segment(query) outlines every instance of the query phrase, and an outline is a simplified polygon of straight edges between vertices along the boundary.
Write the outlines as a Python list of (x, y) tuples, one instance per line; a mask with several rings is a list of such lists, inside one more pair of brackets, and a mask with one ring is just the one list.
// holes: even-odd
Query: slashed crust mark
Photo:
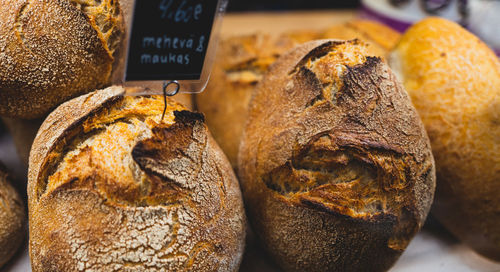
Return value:
[(19, 9), (19, 10), (16, 15), (14, 23), (14, 27), (16, 35), (19, 39), (21, 41), (21, 45), (27, 50), (32, 53), (31, 49), (27, 45), (28, 42), (25, 39), (24, 25), (28, 19), (27, 13), (27, 9), (28, 9), (31, 3), (30, 0), (26, 0), (26, 1)]

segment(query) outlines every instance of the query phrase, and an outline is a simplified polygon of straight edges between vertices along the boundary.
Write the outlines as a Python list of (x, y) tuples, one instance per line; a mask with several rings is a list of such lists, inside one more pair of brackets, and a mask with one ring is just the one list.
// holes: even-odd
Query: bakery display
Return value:
[(392, 67), (397, 71), (422, 119), (428, 132), (436, 162), (437, 184), (435, 203), (433, 207), (433, 214), (451, 232), (478, 252), (493, 259), (500, 260), (500, 95), (500, 62), (494, 52), (475, 36), (455, 23), (440, 18), (430, 18), (417, 23), (406, 32), (391, 56)]
[[(499, 271), (497, 238), (498, 188), (494, 173), (498, 167), (497, 132), (498, 62), (484, 44), (456, 25), (433, 18), (412, 28), (391, 55), (402, 35), (379, 23), (357, 18), (357, 10), (228, 13), (222, 21), (221, 38), (207, 90), (195, 96), (180, 94), (168, 98), (168, 109), (162, 122), (163, 96), (125, 96), (124, 92), (146, 88), (159, 92), (163, 82), (125, 82), (125, 87), (103, 88), (122, 82), (126, 61), (126, 31), (132, 19), (134, 0), (0, 0), (0, 160), (9, 168), (10, 180), (26, 180), (25, 169), (15, 154), (16, 150), (27, 169), (31, 146), (42, 123), (54, 108), (71, 99), (47, 119), (33, 148), (30, 186), (31, 258), (28, 252), (26, 217), (20, 196), (3, 184), (4, 173), (0, 169), (0, 271), (22, 271), (38, 271), (300, 271), (457, 271), (462, 270)], [(449, 234), (433, 217), (417, 236), (432, 200), (434, 175), (429, 146), (436, 147), (438, 186), (434, 214), (458, 239)], [(238, 150), (244, 137), (241, 176), (247, 199), (246, 207), (256, 231), (248, 232), (239, 187), (231, 169), (238, 170)], [(423, 119), (422, 125), (407, 98), (412, 98)], [(320, 41), (294, 49), (298, 45), (317, 39), (336, 39)], [(185, 110), (194, 108), (205, 114), (205, 126), (201, 115)], [(394, 71), (410, 94), (395, 82)], [(426, 125), (431, 140), (429, 144), (421, 127)], [(257, 92), (249, 116), (250, 99)], [(390, 61), (393, 73), (383, 63)], [(209, 134), (213, 135), (227, 159)], [(91, 92), (83, 98), (70, 99)]]
[(120, 44), (124, 30), (123, 20), (118, 1), (108, 0), (71, 1), (67, 0), (0, 0), (0, 116), (29, 119), (42, 117), (59, 104), (75, 96), (109, 85), (111, 81), (115, 55)]
[(25, 229), (26, 219), (25, 208), (22, 199), (16, 190), (12, 187), (10, 178), (9, 177), (4, 166), (0, 163), (0, 268), (9, 261), (12, 256), (16, 253), (18, 248), (21, 246), (25, 236)]
[(33, 271), (134, 271), (138, 270), (157, 271), (237, 271), (243, 253), (246, 222), (238, 182), (227, 159), (210, 135), (203, 121), (203, 115), (189, 111), (181, 105), (169, 99), (165, 118), (161, 119), (164, 106), (162, 96), (123, 96), (123, 87), (114, 86), (67, 101), (49, 115), (41, 127), (34, 142), (30, 157), (28, 192), (30, 221), (30, 252)]
[(259, 84), (250, 103), (248, 118), (239, 151), (238, 164), (239, 175), (249, 220), (270, 255), (286, 271), (384, 271), (391, 267), (423, 224), (431, 205), (435, 186), (435, 169), (429, 141), (423, 126), (407, 94), (387, 65), (378, 58), (366, 55), (366, 47), (358, 40), (348, 41), (323, 40), (306, 43), (281, 56), (270, 68)]
[(342, 24), (337, 24), (325, 30), (296, 31), (284, 33), (280, 35), (255, 34), (251, 35), (230, 37), (221, 42), (214, 66), (211, 78), (205, 91), (196, 95), (197, 108), (206, 115), (207, 123), (216, 140), (227, 155), (234, 168), (237, 164), (237, 155), (242, 133), (247, 117), (248, 106), (253, 90), (269, 67), (279, 56), (299, 44), (316, 39), (351, 39), (358, 38), (366, 42), (369, 54), (385, 58), (390, 49), (394, 47), (399, 38), (400, 34), (386, 26), (376, 22), (364, 20), (355, 20)]

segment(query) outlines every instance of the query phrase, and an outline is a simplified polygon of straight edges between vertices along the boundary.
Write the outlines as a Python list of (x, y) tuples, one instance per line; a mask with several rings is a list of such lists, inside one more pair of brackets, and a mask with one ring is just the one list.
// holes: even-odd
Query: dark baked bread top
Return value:
[[(261, 192), (271, 190), (276, 199), (295, 205), (308, 207), (315, 210), (344, 216), (351, 219), (372, 222), (387, 222), (395, 227), (388, 247), (402, 251), (424, 221), (431, 204), (434, 190), (434, 166), (429, 142), (421, 122), (406, 93), (387, 66), (379, 58), (367, 56), (364, 44), (354, 39), (353, 41), (315, 41), (296, 48), (274, 64), (257, 89), (252, 101), (245, 136), (239, 153), (239, 165), (245, 191)], [(252, 198), (252, 194), (244, 194)]]

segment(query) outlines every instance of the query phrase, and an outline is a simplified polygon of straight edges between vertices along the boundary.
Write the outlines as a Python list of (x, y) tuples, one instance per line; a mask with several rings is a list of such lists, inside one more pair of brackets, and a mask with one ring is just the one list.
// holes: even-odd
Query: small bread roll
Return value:
[(110, 84), (115, 52), (120, 45), (124, 27), (118, 0), (0, 0), (0, 116), (30, 119), (42, 117), (59, 104), (73, 97)]
[(436, 161), (437, 175), (437, 188), (433, 214), (451, 232), (478, 252), (493, 259), (500, 260), (500, 61), (493, 51), (475, 36), (454, 22), (438, 18), (429, 18), (417, 23), (406, 32), (391, 56), (391, 64), (404, 84), (427, 129)]
[(237, 271), (243, 253), (246, 222), (238, 182), (227, 159), (208, 132), (201, 114), (188, 111), (181, 105), (169, 99), (165, 116), (162, 121), (163, 96), (123, 96), (124, 88), (114, 86), (67, 101), (49, 115), (41, 127), (34, 142), (30, 157), (28, 192), (30, 221), (30, 252), (33, 271)]
[(346, 41), (325, 40), (305, 43), (279, 58), (271, 67), (258, 86), (251, 101), (248, 117), (239, 152), (238, 170), (250, 222), (271, 256), (285, 271), (385, 271), (391, 267), (423, 224), (431, 205), (435, 187), (435, 169), (429, 141), (423, 126), (407, 94), (386, 64), (376, 57), (367, 56), (366, 48), (360, 41)]
[(22, 243), (25, 235), (25, 226), (26, 220), (25, 207), (20, 196), (10, 183), (11, 182), (5, 170), (4, 166), (0, 164), (0, 268), (14, 255)]
[(375, 21), (367, 20), (352, 20), (354, 21), (349, 21), (343, 24), (333, 26), (324, 31), (320, 37), (324, 39), (340, 39), (342, 40), (359, 39), (367, 43), (368, 47), (367, 50), (370, 55), (378, 56), (385, 60), (391, 50), (395, 47), (401, 36), (400, 33), (385, 25)]

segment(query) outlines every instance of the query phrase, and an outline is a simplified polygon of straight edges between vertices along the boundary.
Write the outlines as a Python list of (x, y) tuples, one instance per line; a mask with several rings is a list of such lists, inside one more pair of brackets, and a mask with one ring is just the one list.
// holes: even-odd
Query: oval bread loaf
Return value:
[(0, 116), (30, 119), (42, 117), (59, 104), (73, 97), (110, 84), (115, 52), (121, 41), (124, 28), (122, 15), (117, 0), (0, 0)]
[(432, 212), (441, 223), (456, 236), (480, 253), (493, 259), (500, 260), (500, 61), (493, 51), (475, 36), (454, 22), (439, 18), (430, 18), (417, 23), (406, 32), (391, 56), (391, 65), (400, 77), (422, 119), (430, 138), (436, 162), (437, 183), (436, 196)]
[(228, 161), (208, 132), (201, 114), (191, 112), (169, 99), (165, 117), (162, 121), (163, 96), (123, 96), (124, 88), (114, 86), (67, 101), (49, 115), (39, 131), (30, 154), (29, 182), (28, 187), (30, 222), (30, 251), (33, 271), (237, 271), (244, 248), (245, 218), (239, 185)]
[(391, 267), (423, 224), (431, 205), (435, 186), (435, 173), (433, 159), (428, 138), (422, 124), (405, 91), (387, 66), (379, 58), (366, 56), (366, 47), (358, 41), (344, 41), (324, 40), (306, 43), (279, 58), (259, 84), (250, 103), (249, 117), (240, 148), (238, 162), (239, 175), (250, 222), (271, 256), (287, 271), (384, 271)]
[(4, 167), (0, 163), (0, 268), (14, 255), (22, 243), (25, 235), (25, 226), (26, 220), (25, 207), (22, 199), (15, 189), (11, 185), (8, 175)]
[(260, 34), (230, 37), (221, 42), (210, 80), (205, 91), (195, 96), (198, 109), (206, 115), (207, 124), (216, 140), (227, 155), (234, 168), (237, 164), (237, 155), (242, 133), (247, 119), (248, 105), (254, 89), (270, 66), (278, 57), (299, 44), (319, 38), (338, 39), (351, 39), (358, 38), (368, 43), (368, 53), (385, 59), (390, 49), (394, 47), (401, 35), (383, 24), (366, 20), (355, 20), (343, 24), (339, 24), (322, 31), (297, 31), (275, 36)]

